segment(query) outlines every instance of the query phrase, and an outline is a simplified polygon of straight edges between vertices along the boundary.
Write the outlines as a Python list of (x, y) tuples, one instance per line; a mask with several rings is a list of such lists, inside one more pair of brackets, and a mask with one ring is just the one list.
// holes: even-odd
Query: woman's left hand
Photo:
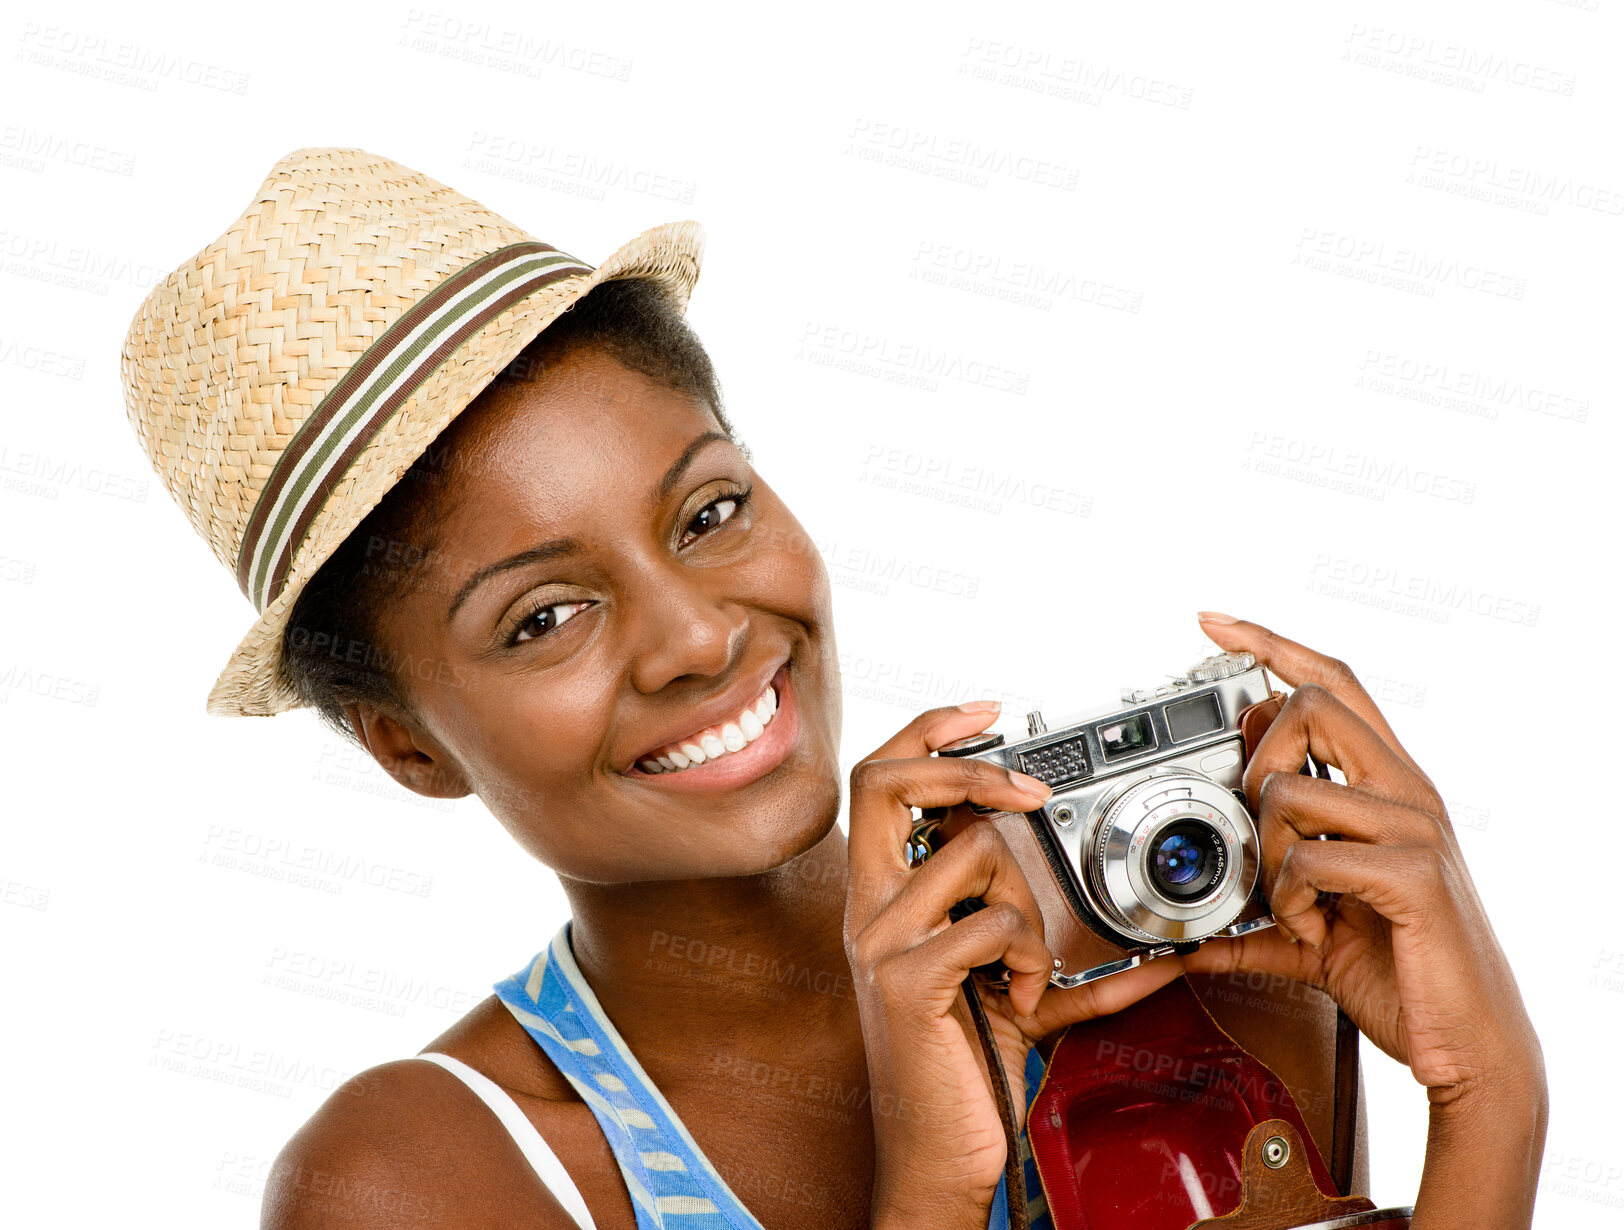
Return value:
[[(1203, 616), (1202, 629), (1225, 650), (1249, 652), (1295, 690), (1258, 744), (1245, 771), (1244, 791), (1259, 825), (1263, 880), (1278, 927), (1228, 941), (1211, 941), (1184, 958), (1189, 972), (1267, 971), (1312, 984), (1328, 993), (1371, 1041), (1410, 1069), (1436, 1107), (1485, 1088), (1545, 1100), (1542, 1053), (1509, 966), (1472, 883), (1441, 797), (1347, 666), (1250, 622), (1214, 622)], [(1297, 774), (1308, 753), (1340, 769), (1347, 784)]]

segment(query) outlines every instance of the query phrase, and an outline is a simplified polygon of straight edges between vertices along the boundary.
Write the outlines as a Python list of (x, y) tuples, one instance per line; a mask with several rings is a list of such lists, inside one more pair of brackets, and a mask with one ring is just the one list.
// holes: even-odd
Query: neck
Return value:
[(785, 1032), (836, 1031), (856, 1025), (856, 1007), (843, 940), (846, 863), (845, 836), (833, 826), (814, 848), (770, 872), (744, 878), (610, 886), (564, 881), (572, 911), (571, 946), (578, 965), (617, 1030), (660, 1083), (645, 1057), (691, 1073), (707, 1070), (698, 1053), (714, 1051), (720, 1039), (738, 1056), (779, 1046)]

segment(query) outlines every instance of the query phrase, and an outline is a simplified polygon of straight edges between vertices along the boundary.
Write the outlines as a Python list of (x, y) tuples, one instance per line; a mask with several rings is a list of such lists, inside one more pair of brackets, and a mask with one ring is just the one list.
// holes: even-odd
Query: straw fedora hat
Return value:
[(530, 235), (476, 202), (394, 161), (353, 148), (308, 148), (281, 158), (244, 212), (220, 237), (156, 286), (137, 312), (122, 351), (122, 375), (128, 417), (163, 484), (260, 613), (212, 688), (207, 711), (227, 715), (270, 715), (302, 704), (281, 670), (281, 640), (290, 611), (311, 576), (460, 411), (553, 320), (597, 284), (614, 279), (653, 279), (684, 312), (703, 256), (704, 233), (695, 221), (650, 228), (594, 267)]

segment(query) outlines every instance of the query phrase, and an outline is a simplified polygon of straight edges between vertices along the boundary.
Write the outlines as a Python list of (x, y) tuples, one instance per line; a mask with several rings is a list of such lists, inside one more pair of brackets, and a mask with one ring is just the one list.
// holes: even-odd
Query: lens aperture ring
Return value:
[[(1107, 803), (1094, 836), (1089, 869), (1091, 885), (1110, 922), (1138, 940), (1155, 943), (1188, 942), (1208, 937), (1232, 923), (1244, 908), (1256, 883), (1258, 853), (1256, 830), (1244, 805), (1229, 791), (1205, 776), (1174, 770), (1155, 773), (1125, 786)], [(1155, 861), (1159, 850), (1165, 856), (1159, 884)]]

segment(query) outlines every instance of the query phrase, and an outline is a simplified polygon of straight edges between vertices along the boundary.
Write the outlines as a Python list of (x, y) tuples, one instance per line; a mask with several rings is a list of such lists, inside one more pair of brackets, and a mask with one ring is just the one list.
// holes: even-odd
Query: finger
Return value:
[(1327, 921), (1319, 906), (1320, 892), (1351, 895), (1375, 910), (1396, 930), (1458, 916), (1458, 910), (1439, 909), (1441, 899), (1455, 894), (1452, 856), (1431, 846), (1389, 846), (1347, 845), (1333, 842), (1303, 841), (1287, 850), (1270, 902), (1275, 918), (1312, 949), (1321, 949), (1328, 931)]
[(1041, 1038), (1067, 1025), (1116, 1012), (1148, 996), (1183, 975), (1187, 958), (1171, 955), (1151, 960), (1131, 969), (1073, 988), (1046, 987), (1032, 1014), (1021, 1023), (1033, 1038)]
[(1203, 611), (1200, 620), (1203, 632), (1225, 650), (1250, 652), (1283, 681), (1294, 688), (1311, 685), (1323, 688), (1360, 716), (1379, 738), (1416, 772), (1421, 773), (1419, 766), (1402, 746), (1389, 724), (1350, 667), (1342, 661), (1317, 652), (1257, 624)]
[(1430, 783), (1391, 748), (1367, 722), (1332, 693), (1314, 683), (1298, 687), (1265, 732), (1247, 764), (1243, 784), (1249, 801), (1257, 805), (1263, 780), (1275, 772), (1298, 774), (1307, 755), (1340, 768), (1349, 786), (1410, 806), (1425, 809), (1438, 805)]
[(1265, 778), (1259, 790), (1257, 814), (1261, 861), (1265, 874), (1265, 885), (1272, 888), (1287, 849), (1301, 839), (1327, 837), (1384, 845), (1432, 845), (1439, 848), (1450, 848), (1444, 824), (1438, 817), (1369, 794), (1355, 787), (1293, 773), (1273, 772)]
[(998, 961), (1010, 970), (1009, 993), (1011, 1005), (1020, 1015), (1028, 1015), (1038, 1002), (1053, 968), (1051, 955), (1023, 913), (1011, 903), (1004, 902), (980, 910), (919, 943), (879, 962), (877, 969), (886, 986), (887, 997), (898, 1003), (911, 1001), (935, 1015), (949, 1010), (967, 974), (976, 967)]
[(989, 906), (1006, 902), (1018, 908), (1041, 941), (1044, 937), (1042, 916), (1028, 882), (1001, 834), (991, 824), (980, 822), (952, 840), (908, 876), (886, 910), (870, 924), (899, 947), (947, 927), (950, 907), (968, 898), (979, 898)]
[(994, 700), (975, 700), (956, 706), (942, 707), (922, 712), (865, 759), (890, 759), (925, 756), (949, 742), (983, 731), (998, 718), (1002, 703)]
[(1005, 811), (1025, 812), (1040, 806), (1053, 791), (1036, 779), (980, 760), (923, 756), (903, 759), (872, 759), (861, 762), (852, 770), (848, 852), (849, 872), (848, 895), (857, 914), (848, 916), (859, 928), (895, 895), (910, 874), (903, 847), (913, 827), (912, 808), (950, 807), (967, 801)]
[[(927, 757), (936, 749), (957, 739), (981, 732), (996, 719), (1001, 707), (998, 701), (981, 700), (926, 711), (913, 719), (900, 731), (854, 767), (851, 777), (850, 857), (855, 871), (860, 862), (865, 873), (882, 876), (888, 872), (899, 875), (909, 870), (901, 846), (905, 832), (892, 842), (894, 825), (870, 825), (871, 813), (858, 814), (860, 774), (870, 762)], [(866, 832), (871, 826), (884, 830), (870, 837)], [(910, 814), (908, 828), (913, 828)]]
[(1277, 927), (1252, 932), (1234, 939), (1210, 939), (1183, 958), (1186, 970), (1193, 974), (1227, 974), (1233, 972), (1255, 972), (1282, 976), (1310, 984), (1321, 985), (1322, 958), (1315, 950), (1293, 940), (1285, 929)]

